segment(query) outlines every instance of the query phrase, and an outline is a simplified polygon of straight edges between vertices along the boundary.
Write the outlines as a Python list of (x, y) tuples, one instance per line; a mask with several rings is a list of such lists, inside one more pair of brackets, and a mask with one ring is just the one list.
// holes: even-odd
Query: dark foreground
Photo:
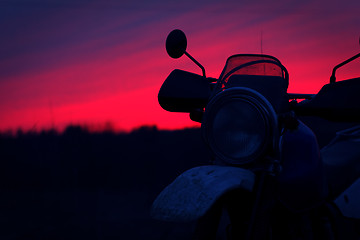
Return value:
[(0, 239), (142, 239), (188, 239), (194, 224), (163, 223), (150, 218), (150, 207), (157, 194), (178, 175), (189, 168), (199, 165), (207, 164), (210, 157), (202, 141), (199, 129), (190, 129), (178, 131), (160, 131), (155, 128), (142, 128), (129, 134), (99, 133), (91, 134), (77, 127), (70, 127), (62, 134), (51, 132), (19, 134), (15, 137), (1, 135), (0, 140), (0, 210)]

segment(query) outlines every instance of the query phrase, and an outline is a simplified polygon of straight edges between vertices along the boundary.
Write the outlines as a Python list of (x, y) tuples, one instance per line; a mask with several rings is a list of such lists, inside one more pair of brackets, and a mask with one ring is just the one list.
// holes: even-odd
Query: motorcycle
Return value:
[(218, 79), (206, 77), (205, 68), (186, 51), (187, 38), (181, 30), (175, 29), (166, 38), (166, 49), (170, 57), (179, 58), (185, 54), (202, 69), (202, 75), (176, 69), (171, 72), (161, 87), (158, 96), (158, 100), (162, 108), (168, 111), (190, 113), (190, 118), (194, 121), (200, 122), (203, 139), (214, 156), (208, 165), (196, 167), (186, 171), (179, 176), (158, 195), (153, 204), (151, 212), (153, 218), (165, 221), (180, 222), (193, 221), (197, 223), (192, 239), (360, 239), (360, 104), (358, 94), (360, 90), (360, 77), (336, 82), (335, 73), (337, 69), (359, 57), (358, 54), (336, 66), (333, 71), (329, 84), (324, 85), (317, 94), (287, 93), (289, 78), (287, 70), (276, 57), (262, 54), (240, 54), (229, 57), (221, 74)]

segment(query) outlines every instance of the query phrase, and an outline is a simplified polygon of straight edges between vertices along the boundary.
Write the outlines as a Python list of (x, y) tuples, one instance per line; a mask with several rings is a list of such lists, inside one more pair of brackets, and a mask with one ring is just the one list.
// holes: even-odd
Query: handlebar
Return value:
[(316, 95), (317, 94), (306, 94), (292, 93), (288, 93), (289, 99), (290, 100), (304, 99), (309, 100), (313, 99)]
[(291, 109), (299, 116), (316, 116), (328, 119), (328, 120), (340, 122), (360, 122), (360, 101), (358, 95), (360, 91), (360, 78), (355, 78), (351, 79), (345, 80), (342, 81), (324, 85), (320, 91), (316, 95), (312, 94), (289, 94), (289, 99), (306, 99), (308, 100), (297, 103), (291, 105)]

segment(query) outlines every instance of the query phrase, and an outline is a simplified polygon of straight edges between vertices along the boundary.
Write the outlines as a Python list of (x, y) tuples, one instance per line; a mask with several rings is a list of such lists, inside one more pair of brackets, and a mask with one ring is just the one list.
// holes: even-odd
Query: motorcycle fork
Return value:
[(217, 202), (212, 206), (208, 212), (197, 221), (197, 223), (193, 236), (192, 240), (215, 240), (216, 238), (217, 230), (219, 225), (222, 209), (222, 207), (221, 202)]
[(268, 239), (271, 234), (270, 220), (271, 212), (275, 204), (275, 193), (274, 195), (275, 187), (275, 182), (274, 177), (270, 175), (268, 171), (262, 171), (258, 173), (259, 175), (258, 180), (255, 186), (255, 197), (246, 234), (246, 240), (264, 239)]
[(263, 239), (268, 239), (270, 233), (270, 218), (272, 209), (275, 204), (274, 189), (274, 176), (269, 175), (268, 171), (258, 172), (258, 179), (255, 186), (255, 192), (251, 193), (241, 189), (232, 191), (227, 194), (217, 201), (211, 208), (197, 223), (193, 238), (194, 240), (203, 239), (209, 240), (211, 239), (215, 239), (217, 231), (222, 214), (222, 210), (226, 210), (230, 219), (231, 224), (231, 228), (228, 228), (228, 240), (244, 239), (248, 240)]

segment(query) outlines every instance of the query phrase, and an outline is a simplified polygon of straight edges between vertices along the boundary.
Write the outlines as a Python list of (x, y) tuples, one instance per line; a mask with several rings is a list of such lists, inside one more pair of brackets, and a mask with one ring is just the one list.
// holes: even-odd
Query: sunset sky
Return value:
[[(196, 1), (184, 0), (180, 1), (162, 0), (149, 1), (83, 0), (0, 0), (0, 132), (10, 129), (39, 130), (54, 127), (60, 130), (69, 124), (84, 124), (98, 129), (110, 122), (116, 130), (129, 130), (144, 125), (156, 125), (161, 129), (173, 129), (197, 125), (189, 120), (188, 114), (167, 112), (158, 105), (157, 94), (162, 83), (170, 72), (177, 68), (201, 74), (201, 70), (186, 57), (176, 60), (169, 58), (164, 47), (167, 34), (174, 29), (182, 29), (188, 37), (188, 52), (205, 67), (208, 76), (218, 77), (228, 56), (240, 53), (261, 53), (261, 35), (263, 53), (277, 57), (289, 71), (290, 77), (289, 92), (315, 93), (328, 82), (333, 66), (359, 52), (360, 20), (360, 0), (340, 1), (267, 1)], [(360, 76), (359, 60), (339, 70), (337, 76), (338, 80)]]

